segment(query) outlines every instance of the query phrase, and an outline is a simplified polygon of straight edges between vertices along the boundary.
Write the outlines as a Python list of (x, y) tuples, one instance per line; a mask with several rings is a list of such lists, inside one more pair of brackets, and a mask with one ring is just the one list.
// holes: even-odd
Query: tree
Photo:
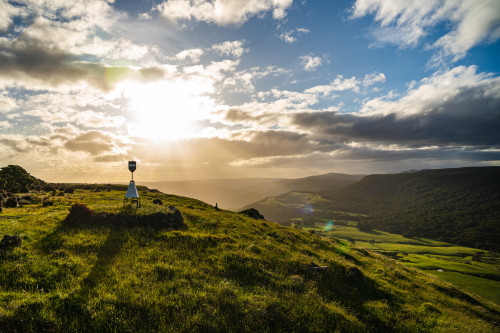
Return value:
[(38, 185), (43, 184), (44, 182), (30, 175), (26, 170), (19, 166), (15, 165), (9, 165), (0, 169), (0, 188), (7, 191), (20, 193), (21, 192), (26, 192)]

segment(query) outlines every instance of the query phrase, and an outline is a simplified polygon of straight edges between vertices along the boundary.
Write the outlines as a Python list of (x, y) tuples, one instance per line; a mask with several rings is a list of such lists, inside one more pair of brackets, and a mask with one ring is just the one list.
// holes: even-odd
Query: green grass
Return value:
[[(0, 332), (58, 332), (62, 331), (89, 332), (149, 332), (153, 331), (206, 332), (246, 331), (269, 332), (290, 331), (313, 332), (495, 332), (500, 318), (499, 307), (432, 276), (361, 247), (333, 238), (324, 238), (306, 231), (254, 219), (232, 212), (220, 210), (197, 200), (158, 193), (141, 191), (143, 208), (123, 212), (122, 200), (124, 191), (97, 192), (78, 190), (73, 194), (57, 197), (54, 207), (42, 207), (41, 203), (20, 208), (5, 209), (0, 215), (0, 234), (16, 234), (23, 238), (22, 246), (0, 255)], [(70, 225), (63, 223), (69, 207), (76, 202), (86, 204), (96, 212), (122, 213), (126, 216), (136, 217), (145, 224), (101, 223)], [(185, 228), (163, 228), (148, 223), (148, 219), (158, 212), (168, 213), (167, 205), (173, 205), (183, 213)], [(152, 206), (152, 199), (159, 197), (166, 206)]]
[[(402, 236), (381, 231), (361, 232), (356, 227), (337, 225), (328, 230), (320, 226), (306, 228), (322, 235), (354, 240), (356, 244), (374, 251), (398, 253), (396, 258), (406, 265), (418, 268), (432, 274), (495, 303), (500, 305), (500, 258), (493, 257), (486, 252), (482, 262), (472, 261), (472, 256), (481, 251), (479, 250), (423, 238), (406, 238)], [(439, 273), (438, 269), (444, 271)]]

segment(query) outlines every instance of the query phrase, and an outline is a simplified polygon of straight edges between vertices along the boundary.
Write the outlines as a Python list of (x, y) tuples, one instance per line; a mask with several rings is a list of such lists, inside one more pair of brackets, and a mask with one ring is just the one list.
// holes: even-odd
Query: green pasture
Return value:
[[(328, 227), (318, 226), (311, 228), (304, 228), (324, 236), (352, 240), (358, 245), (374, 251), (397, 253), (395, 257), (406, 265), (418, 268), (439, 277), (464, 289), (474, 293), (490, 301), (500, 304), (500, 258), (493, 254), (486, 252), (480, 262), (472, 260), (472, 256), (483, 251), (475, 249), (423, 238), (408, 238), (398, 235), (376, 230), (368, 232), (363, 232), (352, 226), (335, 225)], [(444, 271), (439, 273), (438, 269)]]

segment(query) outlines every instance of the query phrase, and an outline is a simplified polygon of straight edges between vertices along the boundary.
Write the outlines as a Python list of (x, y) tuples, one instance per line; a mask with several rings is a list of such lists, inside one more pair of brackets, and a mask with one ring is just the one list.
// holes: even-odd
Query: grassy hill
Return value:
[(266, 217), (283, 222), (298, 219), (314, 221), (326, 221), (330, 219), (342, 219), (351, 213), (364, 214), (366, 219), (378, 229), (404, 235), (430, 238), (462, 245), (500, 251), (500, 214), (498, 208), (500, 204), (500, 167), (484, 167), (480, 168), (470, 168), (427, 170), (417, 172), (383, 175), (368, 175), (358, 182), (335, 191), (327, 191), (312, 193), (289, 193), (248, 205), (257, 209)]
[(183, 196), (192, 197), (213, 204), (218, 203), (218, 206), (227, 209), (238, 210), (245, 205), (262, 199), (268, 197), (292, 191), (328, 191), (337, 189), (352, 184), (360, 179), (362, 175), (350, 175), (334, 173), (295, 179), (272, 179), (262, 178), (240, 179), (223, 179), (201, 180), (175, 181), (149, 182), (143, 183), (150, 187), (156, 188), (164, 192)]
[[(237, 331), (366, 332), (496, 332), (500, 318), (499, 307), (414, 268), (404, 266), (387, 257), (338, 239), (321, 237), (316, 234), (214, 208), (198, 200), (141, 190), (143, 206), (138, 209), (122, 205), (125, 188), (88, 187), (52, 197), (53, 192), (33, 194), (32, 202), (16, 208), (4, 208), (0, 216), (1, 234), (17, 235), (20, 241), (0, 244), (0, 332), (114, 331), (125, 332), (168, 331), (195, 332)], [(171, 223), (170, 219), (178, 215), (169, 205), (176, 207), (182, 215), (183, 223)], [(89, 209), (72, 210), (68, 218), (68, 209), (75, 203), (85, 204)], [(153, 199), (160, 199), (165, 205), (152, 205)]]

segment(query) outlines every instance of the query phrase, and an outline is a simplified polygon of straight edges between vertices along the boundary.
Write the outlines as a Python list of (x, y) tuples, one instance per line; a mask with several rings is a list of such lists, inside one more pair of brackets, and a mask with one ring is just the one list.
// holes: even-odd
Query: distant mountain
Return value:
[(362, 178), (362, 175), (351, 175), (335, 173), (327, 174), (302, 178), (292, 179), (259, 178), (237, 179), (224, 179), (202, 180), (147, 182), (140, 183), (152, 188), (156, 188), (164, 192), (188, 197), (192, 197), (213, 204), (217, 203), (220, 208), (238, 210), (249, 203), (257, 201), (269, 196), (273, 196), (292, 191), (331, 191), (352, 184)]
[(294, 220), (323, 221), (330, 219), (348, 219), (348, 213), (364, 214), (363, 219), (369, 221), (378, 229), (410, 236), (426, 237), (463, 245), (500, 251), (500, 167), (477, 167), (469, 168), (426, 170), (396, 174), (368, 175), (356, 183), (334, 191), (320, 191), (313, 193), (290, 193), (270, 198), (248, 205), (257, 209), (268, 219), (280, 222), (289, 222)]

